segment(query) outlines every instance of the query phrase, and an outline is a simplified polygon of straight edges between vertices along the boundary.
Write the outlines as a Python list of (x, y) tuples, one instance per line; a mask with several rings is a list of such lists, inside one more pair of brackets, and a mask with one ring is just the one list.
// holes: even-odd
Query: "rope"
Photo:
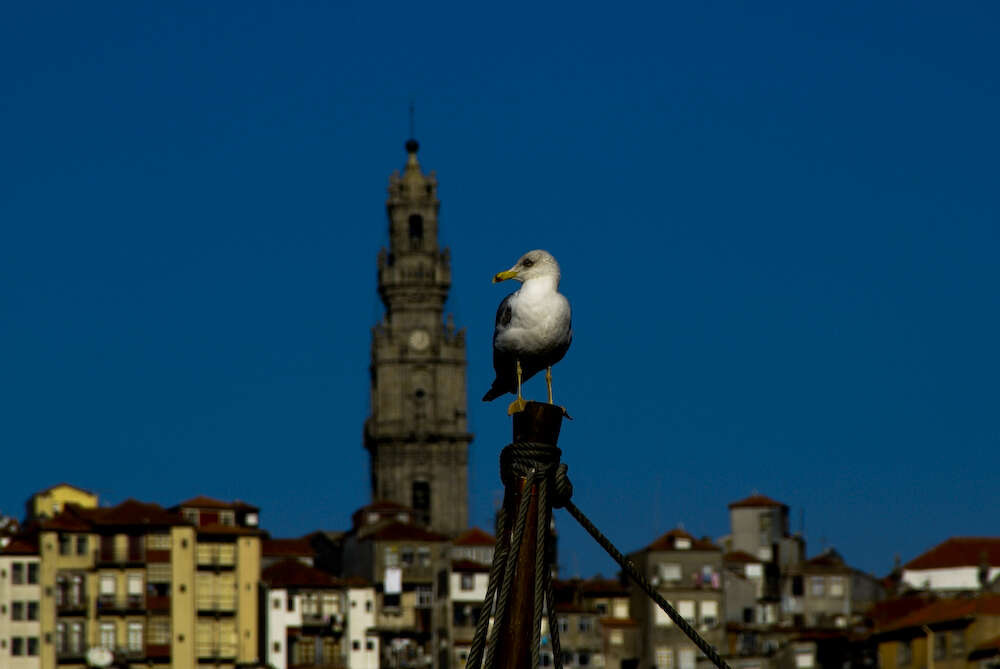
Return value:
[[(504, 506), (498, 517), (498, 544), (491, 567), (488, 588), (467, 663), (467, 669), (495, 669), (500, 627), (505, 623), (516, 563), (527, 520), (532, 487), (536, 486), (538, 495), (535, 544), (534, 600), (531, 654), (532, 668), (539, 666), (541, 617), (547, 611), (555, 669), (562, 669), (562, 657), (550, 566), (548, 562), (550, 540), (549, 528), (552, 508), (565, 508), (620, 566), (623, 570), (667, 615), (718, 669), (731, 669), (722, 657), (655, 589), (628, 558), (622, 554), (571, 500), (573, 489), (567, 473), (567, 465), (559, 462), (561, 451), (555, 446), (530, 442), (519, 442), (504, 447), (500, 457), (500, 475), (505, 487)], [(514, 526), (508, 543), (503, 542), (507, 528), (506, 508), (509, 496), (517, 485), (523, 486)], [(485, 662), (480, 666), (491, 610), (495, 621), (485, 651)]]

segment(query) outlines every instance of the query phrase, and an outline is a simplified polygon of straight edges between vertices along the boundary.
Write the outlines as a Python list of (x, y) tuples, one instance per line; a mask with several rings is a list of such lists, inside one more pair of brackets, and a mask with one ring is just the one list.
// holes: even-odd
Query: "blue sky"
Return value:
[[(470, 5), (466, 3), (56, 3), (6, 6), (0, 26), (0, 133), (0, 440), (4, 454), (0, 510), (19, 514), (29, 493), (63, 480), (97, 491), (109, 503), (135, 497), (168, 505), (197, 494), (257, 503), (265, 526), (279, 537), (348, 527), (350, 512), (370, 499), (361, 425), (368, 412), (369, 330), (382, 313), (375, 289), (375, 256), (387, 239), (384, 200), (388, 174), (403, 165), (409, 101), (415, 100), (421, 163), (440, 180), (442, 242), (452, 248), (454, 280), (449, 309), (468, 332), (472, 523), (488, 528), (501, 491), (496, 456), (510, 436), (504, 407), (477, 401), (492, 380), (489, 345), (495, 307), (508, 288), (489, 279), (530, 248), (547, 248), (559, 259), (574, 312), (574, 346), (554, 372), (556, 397), (574, 416), (560, 438), (579, 504), (625, 551), (638, 548), (680, 523), (695, 534), (716, 537), (728, 531), (727, 504), (756, 490), (791, 505), (794, 530), (803, 522), (810, 553), (832, 544), (859, 568), (884, 575), (897, 553), (904, 561), (951, 535), (995, 535), (1000, 463), (1000, 269), (998, 9), (994, 3), (719, 3)], [(563, 574), (613, 573), (615, 567), (567, 516), (560, 517)], [(536, 379), (527, 392), (542, 399), (545, 381)]]

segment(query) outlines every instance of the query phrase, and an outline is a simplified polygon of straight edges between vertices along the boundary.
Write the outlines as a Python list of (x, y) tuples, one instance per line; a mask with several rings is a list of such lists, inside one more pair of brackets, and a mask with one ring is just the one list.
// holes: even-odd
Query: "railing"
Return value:
[(170, 610), (170, 595), (151, 595), (146, 598), (146, 609), (154, 611)]
[(82, 596), (78, 599), (67, 599), (57, 602), (56, 608), (60, 615), (86, 615), (88, 607), (88, 603), (85, 596)]
[(112, 595), (100, 595), (97, 601), (98, 612), (111, 611), (135, 611), (146, 609), (144, 595), (129, 595), (125, 597), (121, 597)]
[(235, 658), (237, 654), (237, 648), (236, 644), (222, 644), (214, 643), (212, 644), (196, 644), (196, 654), (198, 658)]
[(230, 612), (236, 610), (236, 603), (235, 598), (227, 598), (223, 599), (217, 598), (199, 598), (196, 602), (196, 607), (198, 611), (213, 612), (217, 611), (222, 612)]

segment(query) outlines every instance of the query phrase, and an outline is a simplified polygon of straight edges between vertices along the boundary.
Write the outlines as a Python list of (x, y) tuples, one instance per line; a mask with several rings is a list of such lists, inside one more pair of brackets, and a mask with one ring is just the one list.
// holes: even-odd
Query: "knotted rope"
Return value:
[[(538, 495), (535, 544), (534, 601), (531, 653), (532, 669), (539, 666), (540, 631), (543, 612), (547, 613), (555, 669), (562, 669), (562, 658), (549, 559), (553, 554), (549, 529), (553, 508), (565, 508), (620, 566), (623, 570), (668, 616), (718, 669), (731, 669), (718, 652), (664, 599), (639, 571), (593, 524), (571, 500), (573, 489), (567, 474), (567, 465), (560, 462), (561, 450), (555, 446), (532, 442), (517, 442), (504, 447), (500, 456), (500, 475), (505, 487), (504, 505), (498, 515), (498, 542), (491, 567), (487, 590), (466, 667), (470, 669), (495, 669), (500, 627), (505, 623), (513, 581), (514, 571), (527, 523), (532, 487), (536, 486)], [(509, 542), (503, 540), (508, 531), (507, 496), (512, 494), (523, 478), (524, 482)], [(491, 614), (495, 622), (486, 645), (487, 630)]]

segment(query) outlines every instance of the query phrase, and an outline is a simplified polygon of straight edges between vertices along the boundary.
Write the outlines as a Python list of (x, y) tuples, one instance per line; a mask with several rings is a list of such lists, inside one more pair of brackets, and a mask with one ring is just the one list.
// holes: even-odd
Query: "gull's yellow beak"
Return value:
[(517, 272), (513, 270), (507, 270), (496, 274), (493, 279), (493, 283), (496, 283), (513, 278), (517, 276)]

